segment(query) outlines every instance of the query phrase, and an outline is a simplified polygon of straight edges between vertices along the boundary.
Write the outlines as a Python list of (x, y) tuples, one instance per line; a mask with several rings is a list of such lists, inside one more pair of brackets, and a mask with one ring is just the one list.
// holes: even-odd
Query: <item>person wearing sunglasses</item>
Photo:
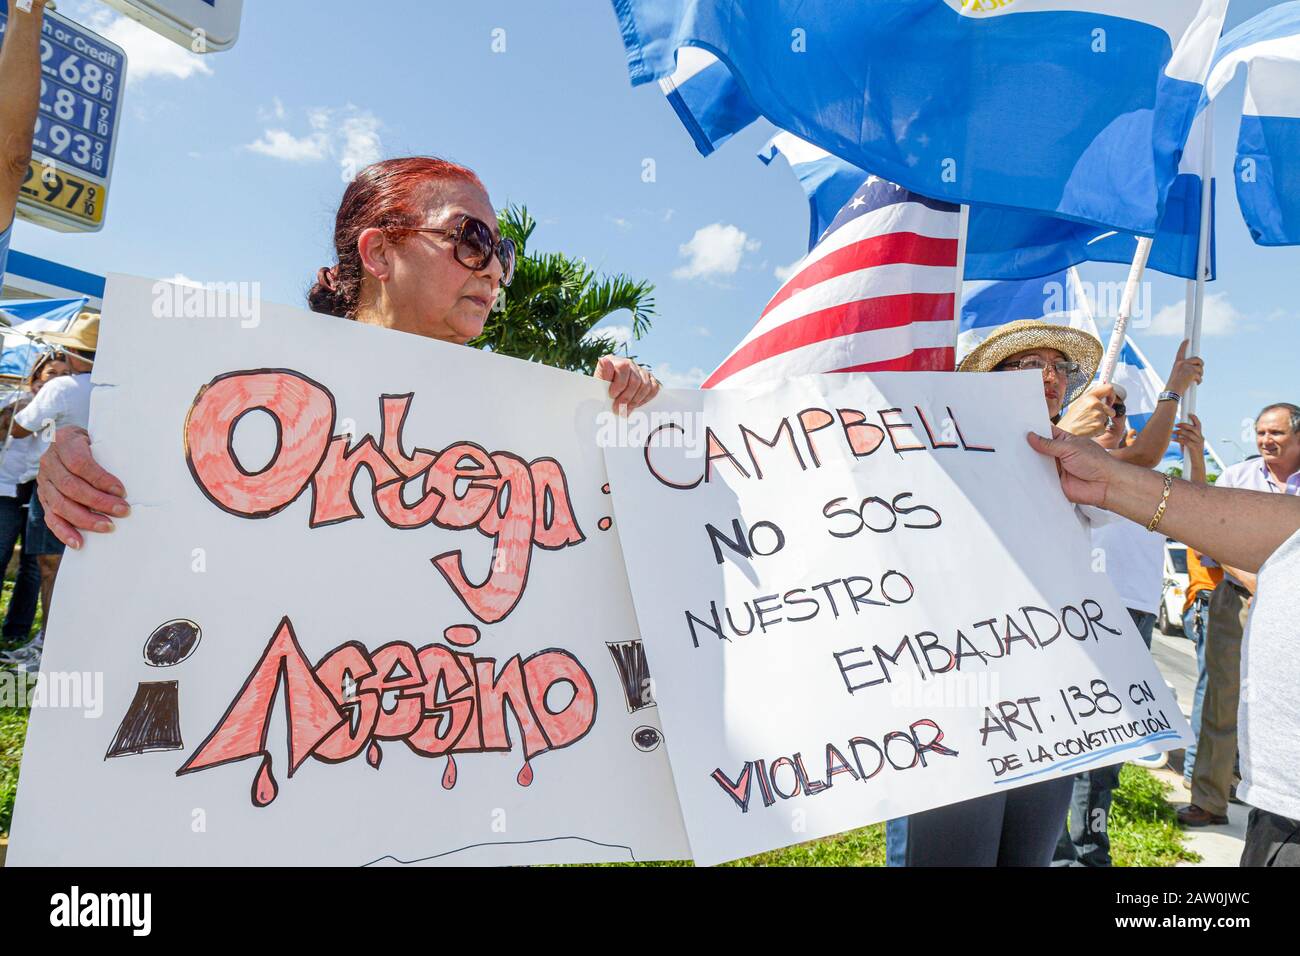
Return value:
[[(346, 189), (337, 214), (334, 235), (336, 264), (320, 269), (306, 299), (314, 312), (463, 345), (480, 335), (500, 289), (513, 280), (516, 252), (513, 241), (499, 237), (494, 208), (478, 175), (465, 167), (434, 157), (409, 157), (378, 162), (362, 170)], [(111, 531), (113, 519), (129, 515), (124, 485), (95, 463), (84, 428), (61, 429), (49, 452), (43, 456), (37, 485), (51, 531), (70, 547), (81, 548), (83, 531)], [(626, 357), (602, 356), (594, 376), (609, 383), (609, 395), (617, 412), (626, 413), (653, 399), (661, 385), (647, 370)]]

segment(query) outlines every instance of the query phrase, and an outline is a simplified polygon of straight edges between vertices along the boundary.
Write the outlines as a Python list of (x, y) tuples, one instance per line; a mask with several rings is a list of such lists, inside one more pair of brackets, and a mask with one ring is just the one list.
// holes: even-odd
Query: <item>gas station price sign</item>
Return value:
[[(42, 73), (40, 107), (33, 139), (33, 157), (20, 192), (18, 211), (25, 219), (63, 231), (96, 231), (102, 228), (109, 190), (127, 59), (123, 50), (96, 33), (47, 9), (44, 18), (40, 52)], [(0, 5), (0, 37), (7, 26), (7, 11)]]

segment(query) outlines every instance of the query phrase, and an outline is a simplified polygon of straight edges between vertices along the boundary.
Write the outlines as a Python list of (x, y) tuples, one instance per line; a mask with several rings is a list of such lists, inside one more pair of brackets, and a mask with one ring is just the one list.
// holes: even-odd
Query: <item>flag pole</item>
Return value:
[(1138, 292), (1151, 250), (1153, 240), (1148, 237), (1138, 237), (1136, 250), (1122, 297), (1119, 311), (1099, 375), (1101, 384), (1109, 384), (1112, 379), (1118, 359), (1124, 343), (1134, 300)]
[(959, 211), (956, 262), (955, 289), (953, 313), (953, 338), (954, 364), (957, 360), (957, 352), (961, 331), (961, 320), (963, 301), (963, 289), (970, 207), (968, 204), (960, 204)]
[(1096, 330), (1095, 321), (1095, 311), (1079, 276), (1077, 266), (1070, 266), (1067, 270), (1067, 281), (1070, 287), (1070, 296), (1082, 304), (1082, 310), (1091, 324), (1094, 332)]
[[(1202, 178), (1196, 280), (1188, 283), (1188, 307), (1185, 311), (1185, 338), (1189, 340), (1188, 355), (1197, 357), (1200, 353), (1206, 281), (1210, 270), (1210, 240), (1212, 219), (1213, 175), (1213, 102), (1209, 102), (1204, 112), (1201, 174)], [(1181, 400), (1181, 419), (1186, 422), (1195, 413), (1197, 386), (1193, 383)], [(1190, 476), (1190, 461), (1187, 453), (1184, 449), (1183, 475)]]

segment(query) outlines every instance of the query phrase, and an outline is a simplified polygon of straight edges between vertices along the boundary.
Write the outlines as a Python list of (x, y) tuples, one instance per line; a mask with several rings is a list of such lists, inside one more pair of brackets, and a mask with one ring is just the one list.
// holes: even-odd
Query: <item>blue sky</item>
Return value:
[[(260, 281), (266, 299), (299, 305), (319, 266), (330, 264), (332, 226), (346, 163), (425, 152), (455, 159), (477, 170), (498, 205), (523, 201), (541, 224), (533, 240), (537, 249), (560, 249), (604, 269), (651, 280), (657, 287), (654, 329), (630, 349), (669, 385), (695, 385), (718, 364), (748, 329), (780, 282), (775, 273), (804, 253), (808, 224), (803, 194), (784, 164), (763, 165), (753, 156), (772, 131), (762, 124), (736, 137), (709, 159), (701, 158), (656, 87), (630, 88), (615, 16), (607, 0), (507, 0), (467, 4), (410, 0), (368, 5), (338, 0), (248, 0), (240, 41), (233, 50), (198, 59), (90, 0), (62, 0), (61, 12), (94, 26), (128, 50), (128, 84), (105, 229), (95, 236), (63, 235), (20, 222), (13, 247), (86, 269), (212, 281)], [(1208, 378), (1199, 400), (1208, 435), (1229, 463), (1241, 457), (1225, 438), (1254, 451), (1242, 424), (1269, 400), (1300, 401), (1295, 369), (1300, 350), (1300, 248), (1258, 248), (1249, 239), (1229, 183), (1243, 83), (1239, 77), (1217, 105), (1216, 149), (1219, 281), (1210, 284), (1204, 344)], [(1184, 281), (1151, 276), (1152, 315), (1134, 337), (1163, 375), (1181, 336)], [(1265, 0), (1232, 0), (1228, 28), (1270, 6)], [(1085, 265), (1085, 281), (1123, 282), (1126, 267)], [(654, 181), (642, 178), (646, 159), (654, 162)]]

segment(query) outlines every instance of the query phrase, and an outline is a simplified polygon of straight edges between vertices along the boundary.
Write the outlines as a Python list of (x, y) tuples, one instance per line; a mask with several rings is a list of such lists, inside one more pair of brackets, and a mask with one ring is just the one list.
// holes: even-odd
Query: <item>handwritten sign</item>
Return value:
[(64, 560), (42, 666), (45, 681), (103, 678), (95, 707), (37, 707), (27, 736), (9, 864), (499, 864), (678, 858), (689, 856), (629, 593), (596, 433), (598, 417), (609, 405), (603, 384), (583, 376), (283, 307), (262, 306), (258, 318), (160, 318), (177, 291), (165, 284), (112, 276), (108, 285), (90, 422), (97, 458), (129, 488), (133, 514)]
[(1061, 492), (1054, 467), (1025, 444), (1026, 431), (1049, 429), (1037, 373), (990, 375), (897, 373), (803, 378), (766, 389), (666, 393), (647, 413), (603, 440), (633, 594), (692, 850), (697, 863), (714, 863), (985, 794), (1184, 745), (1187, 726), (1106, 575), (1094, 572), (1087, 533)]

